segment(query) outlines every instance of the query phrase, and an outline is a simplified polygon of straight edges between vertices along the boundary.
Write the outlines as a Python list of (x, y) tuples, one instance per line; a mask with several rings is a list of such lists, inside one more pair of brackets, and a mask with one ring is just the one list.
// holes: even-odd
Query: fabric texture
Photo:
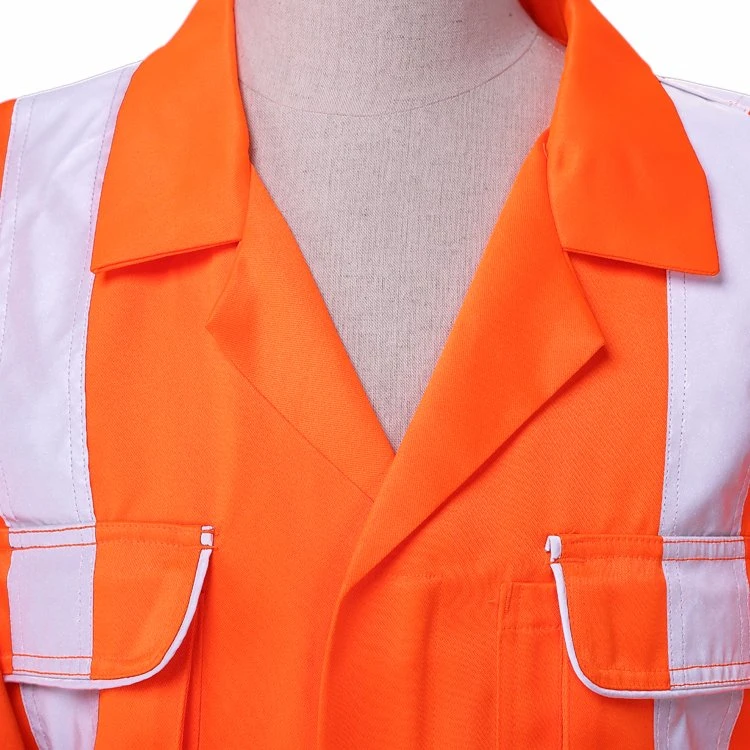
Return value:
[[(0, 209), (0, 571), (0, 735), (10, 748), (246, 747), (381, 750), (488, 748), (544, 750), (743, 750), (750, 742), (748, 647), (748, 483), (750, 479), (750, 314), (747, 197), (750, 192), (750, 118), (742, 94), (682, 86), (659, 79), (588, 0), (529, 0), (525, 6), (538, 25), (566, 46), (565, 64), (551, 123), (534, 142), (513, 184), (417, 409), (396, 452), (392, 449), (290, 228), (248, 158), (249, 137), (238, 83), (231, 0), (200, 0), (174, 39), (136, 66), (122, 90), (116, 74), (0, 105), (4, 168)], [(84, 487), (88, 514), (71, 517), (70, 493)], [(114, 125), (105, 161), (96, 150), (109, 121)], [(28, 632), (36, 654), (16, 642)], [(67, 564), (27, 565), (35, 558)]]

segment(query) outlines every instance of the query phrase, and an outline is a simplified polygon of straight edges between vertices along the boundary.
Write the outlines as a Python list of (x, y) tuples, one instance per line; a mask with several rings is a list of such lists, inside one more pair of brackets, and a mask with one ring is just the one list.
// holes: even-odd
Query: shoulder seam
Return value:
[(750, 115), (750, 95), (739, 91), (661, 75), (656, 75), (661, 83), (701, 98), (733, 109), (737, 109), (746, 114)]
[(51, 94), (81, 85), (90, 81), (120, 72), (129, 68), (134, 68), (139, 66), (144, 60), (139, 59), (83, 78), (75, 81), (35, 91), (16, 97), (10, 101), (18, 101), (24, 99), (28, 99), (47, 94)]

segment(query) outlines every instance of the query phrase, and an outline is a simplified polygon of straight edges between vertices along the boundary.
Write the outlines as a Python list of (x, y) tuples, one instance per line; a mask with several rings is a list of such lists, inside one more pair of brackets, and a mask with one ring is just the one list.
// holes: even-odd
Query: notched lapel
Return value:
[(591, 359), (606, 342), (566, 252), (561, 248), (548, 197), (546, 160), (544, 150), (545, 133), (538, 139), (522, 167), (496, 225), (428, 385), (373, 504), (348, 571), (342, 594), (352, 587), (423, 522)]
[(373, 501), (348, 571), (344, 589), (354, 585), (421, 524), (563, 386), (604, 344), (603, 336), (556, 231), (547, 191), (545, 132), (530, 151), (497, 222), (429, 382), (395, 454), (360, 381), (292, 232), (253, 168), (246, 225), (231, 271), (206, 325), (225, 356), (284, 418)]
[(310, 270), (288, 225), (271, 198), (257, 172), (252, 167), (246, 225), (228, 278), (206, 324), (224, 355), (277, 410), (296, 429), (370, 499), (374, 497), (393, 457), (392, 449), (337, 332)]

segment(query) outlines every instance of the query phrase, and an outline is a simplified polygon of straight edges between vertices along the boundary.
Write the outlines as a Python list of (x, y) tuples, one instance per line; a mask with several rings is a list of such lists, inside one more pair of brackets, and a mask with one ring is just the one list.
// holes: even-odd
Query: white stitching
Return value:
[(715, 745), (716, 750), (720, 750), (721, 745), (722, 741), (722, 736), (727, 717), (728, 717), (730, 709), (731, 709), (734, 696), (732, 695), (728, 701), (727, 699), (727, 705), (721, 722), (717, 733), (716, 746)]
[(733, 572), (737, 594), (737, 601), (738, 621), (740, 632), (740, 649), (739, 660), (743, 660), (746, 655), (745, 644), (745, 635), (744, 631), (745, 619), (743, 616), (742, 601), (741, 587), (737, 569), (737, 566), (734, 562), (730, 564)]
[(750, 487), (750, 463), (749, 461), (744, 479), (740, 486), (737, 498), (735, 502), (735, 507), (731, 531), (738, 534), (741, 530), (741, 514), (744, 509), (745, 499), (746, 496)]
[(665, 750), (669, 750), (670, 745), (671, 741), (672, 732), (670, 731), (671, 721), (671, 716), (673, 704), (674, 700), (668, 700), (668, 706), (667, 715), (665, 721), (666, 730), (665, 735), (666, 741)]
[(681, 641), (680, 642), (680, 656), (679, 662), (680, 666), (686, 665), (685, 628), (684, 601), (683, 593), (682, 572), (682, 565), (679, 564), (675, 566), (677, 574), (677, 581), (679, 597), (679, 608), (680, 630)]
[[(100, 172), (107, 136), (110, 132), (115, 102), (120, 94), (123, 77), (127, 69), (122, 69), (119, 74), (113, 90), (101, 139), (93, 178), (89, 208), (87, 247), (90, 251), (93, 243), (94, 229), (98, 217), (94, 215), (97, 189), (101, 181), (101, 176)], [(87, 329), (87, 315), (82, 320), (82, 345), (80, 349), (80, 371), (81, 375), (79, 383), (80, 427), (81, 456), (86, 457), (86, 441), (84, 402), (85, 360)], [(73, 340), (73, 334), (78, 316), (80, 293), (84, 280), (87, 276), (88, 266), (84, 266), (76, 295), (74, 307), (73, 332), (71, 334), (71, 346), (69, 352), (68, 373), (69, 432), (71, 443), (71, 468), (72, 466), (72, 419), (70, 397), (70, 374)], [(83, 523), (79, 511), (75, 476), (72, 474), (75, 509), (79, 522)], [(87, 482), (91, 504), (90, 516), (93, 516), (93, 502), (90, 491), (90, 487)], [(93, 280), (89, 278), (89, 301), (93, 285)], [(84, 461), (84, 472), (88, 469)]]
[[(79, 562), (77, 579), (77, 615), (76, 626), (78, 646), (77, 653), (83, 654), (82, 633), (83, 627), (81, 627), (82, 619), (82, 600), (83, 578), (83, 572), (84, 556), (87, 550), (86, 548), (79, 548), (78, 551)], [(92, 654), (93, 656), (93, 647)]]
[(688, 359), (687, 354), (687, 293), (686, 274), (681, 272), (682, 280), (683, 314), (683, 351), (682, 349), (683, 360), (682, 364), (683, 368), (682, 390), (680, 408), (680, 434), (679, 439), (675, 482), (674, 515), (672, 529), (673, 533), (676, 533), (679, 510), (680, 496), (680, 488), (681, 469), (684, 441), (684, 431), (686, 419), (686, 403)]
[[(79, 314), (81, 293), (88, 266), (84, 266), (79, 281), (73, 306), (73, 319), (71, 324), (70, 345), (68, 350), (67, 379), (68, 427), (70, 461), (74, 508), (78, 522), (83, 523), (80, 512), (73, 454), (72, 432), (73, 428), (71, 393), (71, 369), (76, 328)], [(87, 242), (87, 247), (91, 248), (94, 220), (94, 204), (96, 197), (96, 190), (99, 180), (99, 170), (115, 102), (120, 90), (120, 85), (124, 71), (120, 71), (118, 78), (112, 94), (104, 127), (102, 132), (92, 184), (89, 211)], [(86, 455), (86, 440), (84, 422), (83, 400), (84, 386), (83, 367), (81, 367), (80, 395), (81, 441), (82, 456)], [(81, 349), (81, 362), (84, 363), (85, 351), (85, 325)]]
[[(667, 377), (667, 435), (666, 456), (664, 464), (664, 501), (668, 502), (669, 486), (669, 481), (672, 465), (672, 425), (674, 421), (669, 413), (674, 410), (674, 368), (670, 365)], [(667, 270), (667, 340), (669, 344), (668, 355), (673, 362), (675, 356), (672, 344), (674, 337), (674, 311), (672, 291), (672, 273)], [(677, 522), (675, 518), (672, 523), (672, 533)]]
[[(36, 100), (32, 97), (28, 112), (22, 144), (17, 159), (17, 165), (14, 190), (15, 201), (12, 222), (13, 227), (9, 255), (8, 278), (4, 303), (3, 316), (3, 326), (0, 332), (0, 364), (2, 362), (7, 321), (7, 313), (9, 304), (10, 288), (14, 257), (18, 202), (18, 189), (21, 181), (23, 158), (27, 143), (30, 129), (33, 110)], [(18, 102), (14, 108), (14, 114), (8, 148), (15, 144), (15, 130)], [(6, 191), (1, 191), (0, 196), (0, 222), (3, 218), (7, 201)], [(9, 161), (7, 167), (11, 167)]]
[(11, 518), (15, 518), (11, 497), (10, 488), (2, 459), (0, 456), (0, 481), (4, 490), (4, 495), (6, 502), (7, 514), (4, 507), (0, 506), (0, 516), (5, 519)]
[(52, 745), (46, 729), (46, 725), (42, 717), (37, 700), (37, 693), (41, 686), (35, 685), (23, 686), (29, 692), (31, 699), (31, 703), (33, 703), (34, 723), (36, 727), (42, 735), (42, 742), (40, 742), (40, 738), (35, 736), (37, 742), (44, 745), (40, 750), (52, 750)]

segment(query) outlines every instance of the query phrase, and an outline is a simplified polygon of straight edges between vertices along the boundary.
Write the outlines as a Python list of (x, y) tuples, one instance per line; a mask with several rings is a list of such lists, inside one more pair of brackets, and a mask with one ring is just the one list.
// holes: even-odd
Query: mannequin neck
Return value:
[(281, 105), (302, 110), (344, 115), (375, 115), (423, 106), (467, 91), (502, 73), (524, 53), (540, 30), (516, 0), (386, 0), (382, 2), (331, 0), (321, 3), (298, 0), (235, 0), (239, 77), (244, 92), (265, 97)]

